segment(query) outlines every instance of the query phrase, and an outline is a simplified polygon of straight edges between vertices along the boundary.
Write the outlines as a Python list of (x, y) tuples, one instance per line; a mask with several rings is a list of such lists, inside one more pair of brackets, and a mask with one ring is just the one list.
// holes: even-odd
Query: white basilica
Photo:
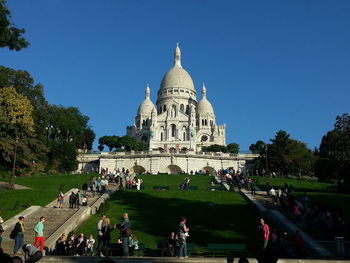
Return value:
[(150, 88), (147, 86), (145, 93), (145, 99), (139, 106), (135, 119), (134, 126), (127, 126), (127, 134), (149, 144), (149, 150), (180, 151), (200, 151), (202, 146), (208, 146), (213, 144), (226, 145), (225, 138), (225, 125), (220, 126), (216, 124), (215, 116), (213, 108), (207, 97), (206, 88), (203, 83), (201, 100), (197, 102), (197, 93), (190, 75), (181, 65), (181, 52), (179, 47), (177, 46), (174, 53), (174, 66), (166, 73), (161, 82), (156, 103), (156, 108), (150, 99)]

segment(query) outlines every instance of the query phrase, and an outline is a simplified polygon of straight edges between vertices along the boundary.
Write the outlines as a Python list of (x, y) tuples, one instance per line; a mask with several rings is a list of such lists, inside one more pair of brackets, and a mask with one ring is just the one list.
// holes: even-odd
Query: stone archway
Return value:
[(132, 169), (133, 172), (139, 174), (141, 174), (145, 172), (146, 170), (144, 167), (139, 165), (135, 165)]
[(201, 169), (207, 173), (207, 174), (211, 174), (216, 173), (216, 171), (213, 167), (207, 166), (206, 166)]
[(168, 173), (171, 174), (181, 174), (182, 172), (182, 170), (179, 166), (175, 165), (169, 165), (167, 171), (168, 169)]

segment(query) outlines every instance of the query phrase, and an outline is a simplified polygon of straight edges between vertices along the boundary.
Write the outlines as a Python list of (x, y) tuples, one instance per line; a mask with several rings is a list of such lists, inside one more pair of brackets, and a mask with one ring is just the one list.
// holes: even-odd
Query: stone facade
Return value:
[(127, 127), (127, 134), (149, 144), (149, 151), (156, 150), (166, 151), (171, 150), (181, 151), (189, 150), (197, 152), (201, 150), (202, 146), (207, 146), (215, 144), (226, 145), (226, 129), (225, 125), (217, 125), (213, 108), (206, 96), (206, 88), (203, 83), (202, 92), (202, 99), (197, 103), (197, 93), (190, 75), (181, 65), (181, 52), (179, 47), (177, 46), (174, 53), (174, 66), (166, 73), (161, 82), (160, 88), (158, 92), (158, 98), (155, 106), (150, 99), (150, 89), (148, 85), (145, 94), (145, 99), (139, 106), (135, 120), (134, 125)]
[(173, 152), (173, 153), (154, 150), (151, 152), (129, 152), (109, 153), (105, 152), (98, 154), (80, 154), (78, 158), (79, 164), (78, 172), (84, 172), (88, 173), (98, 169), (99, 171), (108, 168), (108, 171), (121, 170), (122, 168), (127, 169), (131, 172), (148, 172), (154, 174), (160, 173), (177, 174), (183, 172), (188, 173), (198, 171), (205, 171), (212, 172), (213, 170), (224, 169), (232, 167), (237, 171), (242, 171), (244, 174), (249, 168), (249, 161), (257, 157), (257, 155), (251, 154), (238, 154), (216, 153), (195, 153), (194, 151), (180, 152)]

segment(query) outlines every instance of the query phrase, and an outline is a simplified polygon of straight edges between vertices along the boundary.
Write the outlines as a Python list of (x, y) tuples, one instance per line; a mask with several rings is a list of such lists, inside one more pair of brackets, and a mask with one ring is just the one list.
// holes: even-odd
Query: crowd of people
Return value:
[[(97, 231), (96, 240), (91, 233), (87, 238), (82, 232), (78, 235), (74, 234), (68, 236), (64, 233), (60, 236), (56, 242), (54, 253), (58, 255), (75, 256), (96, 256), (103, 257), (110, 256), (113, 252), (113, 255), (124, 256), (128, 257), (128, 256), (133, 254), (138, 248), (138, 241), (136, 236), (131, 229), (131, 223), (128, 214), (124, 212), (121, 223), (112, 225), (109, 218), (104, 215), (103, 214), (97, 224)], [(119, 235), (116, 242), (112, 242), (111, 233), (114, 231), (119, 231)]]
[(110, 172), (109, 173), (108, 168), (104, 169), (102, 169), (102, 175), (108, 182), (113, 183), (116, 185), (116, 189), (118, 190), (122, 188), (122, 189), (133, 190), (141, 190), (143, 184), (143, 180), (141, 178), (137, 177), (138, 173), (130, 173), (128, 169), (124, 169), (123, 167), (120, 171), (120, 169), (116, 169)]
[(267, 193), (271, 198), (273, 203), (280, 208), (281, 211), (291, 220), (301, 227), (314, 238), (333, 240), (337, 237), (349, 238), (349, 227), (348, 222), (345, 221), (342, 209), (323, 204), (312, 205), (310, 198), (305, 192), (299, 199), (293, 194), (294, 188), (286, 183), (281, 188), (270, 186), (268, 181), (266, 181), (265, 185)]

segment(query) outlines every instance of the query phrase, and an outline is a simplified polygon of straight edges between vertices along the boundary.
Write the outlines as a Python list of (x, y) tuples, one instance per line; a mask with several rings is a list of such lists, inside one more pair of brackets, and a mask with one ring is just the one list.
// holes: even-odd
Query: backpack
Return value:
[(15, 238), (17, 234), (15, 230), (16, 229), (13, 229), (10, 234), (10, 236), (9, 234), (10, 239), (15, 239)]

